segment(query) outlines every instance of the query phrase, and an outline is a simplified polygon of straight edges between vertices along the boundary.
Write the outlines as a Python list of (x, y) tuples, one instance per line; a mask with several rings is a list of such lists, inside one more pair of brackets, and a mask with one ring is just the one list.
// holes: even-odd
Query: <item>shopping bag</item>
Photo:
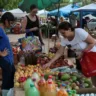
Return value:
[(82, 73), (87, 77), (89, 77), (96, 76), (96, 52), (85, 52), (81, 60), (80, 61), (81, 67), (82, 69)]
[(22, 50), (24, 51), (28, 51), (33, 52), (39, 50), (41, 50), (41, 45), (38, 37), (34, 36), (33, 37), (31, 36), (27, 37), (26, 37), (19, 39), (19, 41), (21, 44)]

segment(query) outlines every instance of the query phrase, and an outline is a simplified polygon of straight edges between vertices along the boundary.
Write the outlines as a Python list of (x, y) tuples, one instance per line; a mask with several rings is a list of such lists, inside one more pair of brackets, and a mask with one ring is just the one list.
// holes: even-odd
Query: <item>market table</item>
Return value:
[[(84, 88), (77, 90), (77, 93), (80, 94), (88, 94), (86, 93), (90, 94), (92, 93), (96, 94), (96, 88)], [(21, 88), (15, 88), (15, 95), (13, 96), (25, 96), (24, 90)]]
[(15, 95), (14, 93), (14, 96), (25, 96), (24, 90), (21, 88), (15, 88), (14, 91)]

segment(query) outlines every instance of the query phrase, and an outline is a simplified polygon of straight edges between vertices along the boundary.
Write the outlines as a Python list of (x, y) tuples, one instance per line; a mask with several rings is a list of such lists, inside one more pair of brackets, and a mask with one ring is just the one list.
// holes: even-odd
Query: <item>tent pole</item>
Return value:
[[(60, 0), (58, 3), (58, 12), (56, 18), (57, 26), (56, 24), (56, 29), (58, 28), (59, 24), (58, 19), (60, 16), (59, 12), (60, 4)], [(58, 31), (59, 30), (55, 30), (55, 35), (56, 33), (58, 37)], [(54, 42), (54, 48), (56, 45), (56, 38)]]
[(81, 9), (80, 14), (80, 26), (82, 29), (82, 25), (83, 21), (82, 23), (83, 16), (83, 13)]
[(58, 8), (57, 19), (57, 23), (58, 21), (57, 26), (57, 28), (59, 24), (58, 19), (59, 15), (60, 17), (59, 10), (60, 6), (60, 2), (59, 1)]

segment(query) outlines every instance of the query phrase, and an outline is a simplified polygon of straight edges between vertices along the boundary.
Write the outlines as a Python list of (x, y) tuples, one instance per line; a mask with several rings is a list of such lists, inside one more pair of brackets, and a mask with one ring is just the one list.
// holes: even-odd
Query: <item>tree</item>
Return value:
[(22, 1), (20, 0), (0, 0), (0, 6), (5, 9), (8, 10), (16, 8), (18, 8), (19, 1), (20, 2)]
[(0, 8), (4, 8), (4, 7), (8, 2), (8, 0), (0, 0)]

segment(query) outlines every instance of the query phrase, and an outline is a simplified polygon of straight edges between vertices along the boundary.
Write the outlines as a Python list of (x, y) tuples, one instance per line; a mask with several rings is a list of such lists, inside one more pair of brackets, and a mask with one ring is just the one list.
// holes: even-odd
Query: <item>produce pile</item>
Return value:
[(82, 88), (91, 88), (92, 86), (91, 80), (87, 78), (86, 78), (82, 75), (78, 73), (73, 72), (73, 73), (68, 72), (70, 73), (60, 73), (62, 72), (58, 73), (59, 74), (55, 76), (56, 82), (58, 84), (58, 88), (61, 84), (62, 83), (63, 83), (67, 85), (67, 90), (68, 88), (71, 89), (75, 89), (76, 90)]
[(19, 65), (18, 64), (17, 69), (15, 73), (14, 83), (15, 87), (23, 87), (24, 83), (27, 79), (27, 78), (31, 77), (33, 72), (35, 71), (33, 70), (37, 70), (39, 76), (40, 75), (43, 73), (49, 73), (50, 71), (50, 69), (45, 69), (47, 70), (42, 69), (40, 65), (39, 64), (37, 65), (32, 66), (34, 65), (23, 66), (25, 65)]
[[(64, 60), (64, 56), (61, 56), (61, 57), (52, 64), (51, 64), (50, 68), (53, 69), (54, 68), (66, 66), (73, 67), (74, 65), (73, 64), (68, 61), (70, 60)], [(55, 53), (51, 53), (51, 52), (47, 55), (48, 54), (43, 54), (39, 56), (37, 60), (37, 64), (40, 64), (42, 66), (50, 61), (55, 55)]]
[(73, 90), (73, 89), (77, 90), (75, 89), (84, 88), (88, 88), (92, 87), (91, 80), (86, 78), (82, 75), (76, 72), (60, 72), (58, 71), (54, 72), (50, 70), (52, 69), (48, 69), (50, 68), (44, 70), (40, 65), (33, 65), (35, 66), (31, 65), (26, 66), (22, 65), (19, 65), (17, 68), (17, 70), (15, 74), (15, 82), (14, 80), (15, 84), (15, 87), (22, 87), (24, 86), (24, 82), (28, 79), (27, 78), (31, 77), (35, 69), (37, 70), (39, 77), (42, 73), (44, 74), (44, 78), (47, 80), (50, 74), (51, 76), (52, 74), (53, 79), (58, 86), (59, 88), (62, 83), (63, 83), (67, 85), (67, 87), (65, 88), (69, 89), (69, 88)]

